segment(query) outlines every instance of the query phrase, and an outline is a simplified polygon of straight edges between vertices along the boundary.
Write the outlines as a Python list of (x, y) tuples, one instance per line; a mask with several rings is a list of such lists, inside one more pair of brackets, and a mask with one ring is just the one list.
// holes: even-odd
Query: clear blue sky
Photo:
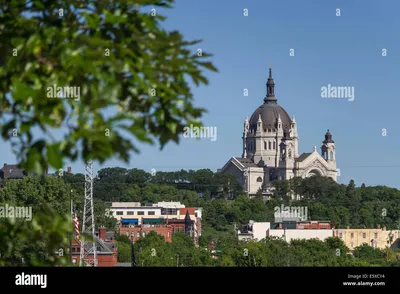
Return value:
[[(347, 183), (352, 177), (358, 186), (363, 182), (369, 185), (385, 185), (399, 188), (400, 144), (399, 86), (400, 43), (399, 39), (400, 20), (398, 16), (400, 2), (387, 0), (379, 2), (370, 0), (357, 1), (339, 0), (334, 1), (290, 0), (269, 1), (263, 0), (178, 0), (174, 9), (161, 12), (169, 18), (164, 25), (168, 29), (179, 29), (188, 40), (201, 38), (205, 41), (198, 48), (215, 55), (211, 58), (220, 73), (205, 73), (211, 84), (193, 89), (196, 106), (209, 109), (202, 122), (207, 126), (216, 126), (218, 131), (216, 141), (183, 138), (178, 146), (170, 142), (162, 152), (158, 147), (140, 145), (141, 155), (133, 155), (129, 164), (124, 164), (116, 160), (107, 161), (102, 167), (117, 166), (163, 171), (186, 169), (210, 168), (215, 171), (223, 166), (231, 156), (241, 156), (243, 122), (263, 101), (269, 64), (272, 64), (276, 95), (279, 103), (291, 116), (295, 115), (298, 126), (300, 152), (311, 152), (314, 145), (319, 149), (326, 130), (330, 129), (337, 148), (337, 164), (341, 171), (340, 182)], [(352, 103), (345, 99), (321, 99), (321, 87), (328, 84), (355, 87), (355, 99)], [(1, 162), (14, 163), (15, 159), (8, 144), (2, 143)], [(65, 163), (72, 166), (74, 172), (84, 172), (83, 162)], [(288, 56), (291, 48), (295, 49), (295, 57)], [(243, 88), (249, 89), (249, 96), (243, 96)], [(382, 56), (382, 48), (387, 48), (387, 57)], [(382, 128), (387, 129), (387, 137), (382, 136)], [(244, 8), (249, 10), (249, 16), (243, 16)], [(341, 12), (341, 17), (336, 16), (337, 7)], [(94, 169), (102, 168), (96, 164)]]

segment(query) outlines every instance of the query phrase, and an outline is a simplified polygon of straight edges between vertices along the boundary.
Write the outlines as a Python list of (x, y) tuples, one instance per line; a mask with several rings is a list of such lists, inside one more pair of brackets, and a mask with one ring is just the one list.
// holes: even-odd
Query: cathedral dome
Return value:
[(272, 78), (272, 72), (270, 68), (269, 73), (269, 77), (267, 83), (267, 95), (264, 99), (264, 104), (257, 108), (249, 120), (250, 130), (257, 130), (257, 122), (260, 116), (263, 124), (263, 129), (265, 130), (269, 128), (274, 129), (277, 127), (277, 122), (280, 115), (282, 123), (282, 127), (284, 132), (289, 132), (291, 124), (291, 120), (287, 112), (278, 104), (277, 105), (277, 100), (274, 94), (274, 88), (275, 84)]
[(264, 130), (269, 128), (274, 129), (277, 127), (277, 122), (279, 114), (282, 122), (282, 127), (284, 131), (288, 132), (290, 128), (291, 120), (288, 114), (280, 105), (276, 104), (264, 103), (254, 112), (249, 121), (250, 129), (256, 130), (257, 126), (257, 122), (260, 114), (263, 125)]

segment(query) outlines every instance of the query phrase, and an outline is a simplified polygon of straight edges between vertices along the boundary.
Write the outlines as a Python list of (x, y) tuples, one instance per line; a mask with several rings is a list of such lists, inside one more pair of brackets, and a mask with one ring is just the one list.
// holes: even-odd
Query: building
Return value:
[[(106, 232), (106, 227), (100, 227), (96, 236), (96, 245), (98, 265), (100, 267), (113, 267), (117, 265), (118, 261), (117, 245), (115, 241), (114, 232)], [(80, 264), (80, 252), (81, 248), (79, 244), (73, 239), (72, 246), (72, 263), (76, 264)], [(88, 243), (88, 249), (92, 245)], [(93, 254), (89, 257), (93, 259)]]
[(386, 230), (386, 228), (378, 228), (374, 229), (334, 229), (334, 236), (339, 238), (343, 240), (345, 244), (350, 250), (354, 250), (357, 247), (366, 244), (375, 248), (384, 249), (388, 247), (395, 248), (400, 248), (400, 230)]
[(8, 164), (4, 163), (4, 167), (0, 171), (0, 178), (5, 179), (21, 179), (28, 175), (27, 174), (25, 170), (21, 168), (17, 165), (13, 164)]
[(172, 242), (172, 226), (161, 223), (151, 223), (138, 225), (130, 222), (130, 219), (121, 219), (120, 224), (119, 232), (121, 235), (125, 235), (130, 238), (132, 242), (135, 242), (142, 237), (144, 237), (148, 234), (153, 231), (158, 234), (163, 236), (166, 242)]
[(322, 221), (303, 221), (296, 223), (296, 229), (313, 230), (324, 230), (324, 229), (328, 230), (332, 229), (330, 222), (331, 221), (324, 221), (320, 220)]
[[(4, 163), (4, 165), (2, 169), (0, 169), (0, 179), (23, 179), (26, 175), (27, 177), (28, 173), (22, 168), (15, 164), (8, 164)], [(48, 169), (46, 168), (44, 172), (45, 176), (55, 176), (60, 175), (58, 171), (53, 174), (48, 174)], [(67, 173), (72, 173), (72, 168), (68, 166)], [(33, 172), (29, 174), (36, 174)]]
[(270, 68), (268, 80), (266, 84), (267, 89), (267, 93), (263, 104), (255, 110), (250, 119), (245, 118), (242, 142), (243, 140), (243, 151), (241, 157), (232, 157), (219, 172), (227, 172), (235, 175), (249, 196), (254, 196), (261, 189), (263, 195), (268, 197), (271, 193), (271, 183), (275, 180), (279, 179), (284, 180), (296, 177), (309, 177), (315, 175), (331, 177), (336, 182), (337, 176), (335, 145), (329, 130), (325, 133), (325, 139), (322, 143), (320, 156), (315, 146), (313, 152), (299, 154), (299, 135), (297, 131), (297, 123), (294, 117), (290, 118), (286, 110), (279, 105), (275, 96), (275, 85)]
[(333, 230), (331, 229), (316, 230), (300, 229), (271, 229), (267, 231), (267, 237), (276, 237), (281, 238), (290, 243), (292, 239), (293, 240), (300, 239), (300, 240), (304, 240), (317, 239), (323, 241), (328, 238), (333, 236)]
[[(123, 231), (131, 226), (129, 232), (136, 234), (133, 240), (137, 240), (138, 236), (141, 237), (143, 232), (145, 235), (152, 230), (157, 232), (164, 236), (166, 240), (170, 240), (175, 232), (184, 232), (192, 236), (195, 244), (198, 244), (198, 240), (201, 235), (202, 225), (201, 227), (202, 212), (202, 208), (187, 208), (179, 202), (161, 202), (150, 205), (150, 204), (143, 206), (138, 202), (113, 202), (110, 210), (113, 216), (123, 225), (120, 229), (125, 228)], [(153, 225), (153, 227), (148, 227), (144, 225)], [(171, 231), (167, 228), (167, 227), (171, 227)], [(140, 228), (142, 229), (142, 233), (140, 233)]]
[(294, 221), (286, 221), (278, 223), (262, 222), (256, 222), (250, 221), (246, 227), (238, 232), (238, 240), (252, 240), (259, 241), (267, 237), (275, 237), (282, 238), (286, 241), (289, 242), (294, 239), (313, 239), (324, 240), (329, 237), (333, 237), (333, 229), (331, 229), (330, 223), (326, 221), (302, 221), (298, 222)]
[(259, 241), (267, 237), (267, 230), (271, 229), (270, 228), (270, 223), (268, 222), (258, 222), (250, 221), (248, 225), (242, 230), (238, 232), (238, 237), (239, 241), (244, 240), (254, 240)]

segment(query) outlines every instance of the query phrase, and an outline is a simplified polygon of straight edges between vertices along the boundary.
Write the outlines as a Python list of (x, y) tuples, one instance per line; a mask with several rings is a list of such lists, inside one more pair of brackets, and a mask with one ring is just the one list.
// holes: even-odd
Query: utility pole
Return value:
[(72, 240), (75, 228), (75, 225), (73, 217), (73, 203), (71, 193), (70, 191), (70, 205), (71, 203), (70, 211), (70, 215), (72, 219), (71, 225), (72, 227), (72, 231), (70, 237), (69, 251), (70, 259), (70, 264), (72, 264)]
[[(97, 267), (98, 265), (96, 244), (95, 227), (94, 217), (93, 194), (93, 165), (91, 161), (90, 161), (85, 164), (85, 187), (84, 210), (83, 216), (82, 237), (80, 257), (80, 265), (91, 266)], [(94, 242), (85, 241), (85, 233), (92, 236)], [(93, 258), (89, 258), (92, 254)]]

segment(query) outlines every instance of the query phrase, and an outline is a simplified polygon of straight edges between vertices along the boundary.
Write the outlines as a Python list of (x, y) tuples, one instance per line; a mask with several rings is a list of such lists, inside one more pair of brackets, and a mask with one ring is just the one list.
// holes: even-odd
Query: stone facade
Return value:
[(249, 196), (254, 196), (261, 189), (264, 196), (271, 195), (271, 183), (276, 180), (283, 180), (295, 177), (325, 176), (337, 181), (336, 155), (336, 148), (331, 134), (328, 130), (322, 143), (320, 155), (315, 146), (313, 152), (299, 154), (297, 124), (294, 117), (290, 118), (286, 111), (278, 104), (274, 92), (275, 85), (272, 76), (271, 68), (267, 84), (267, 94), (262, 105), (254, 112), (250, 119), (245, 119), (242, 139), (243, 141), (243, 152), (241, 157), (232, 157), (219, 172), (227, 172), (235, 175), (242, 184)]

